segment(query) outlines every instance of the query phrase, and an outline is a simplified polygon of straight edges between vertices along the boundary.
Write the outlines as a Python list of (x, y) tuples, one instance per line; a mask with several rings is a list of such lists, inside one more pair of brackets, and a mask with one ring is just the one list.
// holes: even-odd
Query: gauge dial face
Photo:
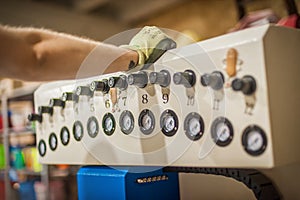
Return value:
[(123, 123), (122, 122), (124, 129), (125, 130), (129, 130), (131, 128), (132, 124), (132, 118), (131, 120), (130, 116), (126, 115), (126, 117), (125, 115), (122, 121)]
[(178, 128), (178, 120), (177, 116), (175, 112), (171, 110), (167, 110), (163, 112), (160, 118), (160, 124), (162, 132), (167, 136), (172, 136), (177, 132)]
[(142, 123), (141, 123), (144, 129), (148, 130), (151, 129), (151, 128), (153, 124), (153, 120), (150, 115), (147, 115), (147, 114), (143, 116), (142, 119)]
[(190, 135), (194, 137), (198, 135), (201, 130), (201, 124), (199, 120), (200, 119), (195, 118), (191, 118), (189, 122), (188, 130), (189, 130)]
[(57, 147), (57, 138), (55, 134), (53, 133), (51, 133), (49, 137), (49, 145), (51, 150), (54, 151)]
[(70, 139), (70, 135), (69, 131), (67, 127), (63, 127), (61, 130), (60, 137), (61, 137), (61, 141), (63, 145), (67, 145), (69, 143)]
[(233, 138), (234, 132), (233, 133), (233, 128), (231, 123), (227, 118), (223, 117), (217, 117), (213, 122), (211, 128), (211, 135), (215, 143), (219, 146), (226, 146), (230, 144)]
[(105, 128), (107, 131), (111, 131), (113, 128), (113, 122), (111, 118), (106, 118), (105, 123)]
[(103, 118), (102, 122), (102, 126), (105, 134), (110, 135), (112, 135), (114, 133), (115, 129), (115, 121), (114, 116), (110, 113), (106, 113)]
[(262, 136), (259, 132), (255, 131), (253, 131), (249, 133), (248, 136), (247, 146), (250, 151), (257, 151), (262, 148), (263, 144), (264, 146), (264, 141)]
[(153, 114), (150, 110), (146, 109), (142, 111), (139, 116), (139, 121), (138, 121), (140, 129), (142, 133), (147, 135), (148, 134), (152, 133), (153, 129), (154, 131), (155, 123), (155, 119)]
[(230, 131), (228, 126), (222, 124), (218, 124), (216, 128), (217, 128), (217, 132), (216, 130), (218, 140), (220, 140), (222, 142), (227, 141), (230, 136)]
[(188, 114), (185, 119), (184, 124), (184, 129), (187, 137), (192, 140), (199, 140), (202, 136), (204, 132), (204, 123), (202, 117), (197, 113), (193, 112), (189, 114)]
[(76, 141), (80, 141), (82, 139), (83, 135), (83, 126), (80, 121), (76, 121), (73, 126), (73, 135)]
[(40, 156), (42, 156), (43, 157), (46, 153), (46, 144), (44, 140), (41, 140), (38, 145), (38, 149)]
[(121, 129), (122, 132), (126, 134), (130, 134), (133, 130), (134, 126), (134, 119), (132, 113), (129, 111), (126, 110), (121, 113), (119, 122)]
[(99, 131), (99, 127), (98, 123), (97, 118), (96, 118), (92, 116), (92, 117), (89, 118), (87, 123), (87, 127), (88, 133), (90, 137), (95, 138), (97, 135)]
[(248, 126), (245, 130), (242, 137), (242, 143), (246, 152), (250, 154), (251, 155), (256, 156), (260, 155), (265, 151), (267, 144), (267, 140), (266, 135), (263, 130), (259, 127), (254, 125), (250, 126)]
[(173, 116), (167, 116), (164, 121), (165, 122), (164, 127), (167, 132), (169, 132), (173, 130), (174, 130), (175, 126), (175, 120)]

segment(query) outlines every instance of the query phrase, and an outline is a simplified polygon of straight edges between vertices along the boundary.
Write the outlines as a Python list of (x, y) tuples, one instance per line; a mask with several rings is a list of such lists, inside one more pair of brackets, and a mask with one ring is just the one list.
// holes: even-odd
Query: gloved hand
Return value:
[(164, 33), (158, 28), (154, 26), (145, 26), (142, 30), (133, 37), (128, 45), (122, 45), (121, 47), (133, 50), (137, 52), (139, 56), (138, 65), (143, 65), (152, 53), (154, 48), (156, 47), (159, 42), (168, 37), (169, 36)]

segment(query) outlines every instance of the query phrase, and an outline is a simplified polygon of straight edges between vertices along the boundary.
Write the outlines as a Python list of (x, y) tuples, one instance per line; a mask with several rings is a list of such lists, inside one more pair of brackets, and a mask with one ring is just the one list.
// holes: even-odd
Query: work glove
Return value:
[(122, 45), (121, 47), (133, 50), (137, 52), (139, 57), (138, 64), (139, 65), (143, 65), (148, 60), (154, 49), (160, 42), (170, 37), (167, 35), (158, 28), (154, 26), (145, 26), (144, 28), (133, 37), (128, 45)]

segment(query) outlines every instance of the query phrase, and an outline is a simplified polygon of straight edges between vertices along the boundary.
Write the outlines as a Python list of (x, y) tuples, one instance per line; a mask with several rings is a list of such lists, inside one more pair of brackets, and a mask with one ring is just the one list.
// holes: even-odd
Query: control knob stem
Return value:
[(173, 78), (174, 84), (179, 85), (179, 84), (182, 85), (187, 88), (190, 88), (194, 86), (196, 81), (196, 77), (195, 73), (191, 70), (186, 70), (183, 72), (178, 72), (173, 75)]
[(166, 70), (162, 70), (159, 72), (151, 72), (149, 76), (149, 80), (151, 84), (158, 84), (162, 87), (166, 87), (169, 86), (171, 80), (170, 73)]
[(246, 95), (252, 95), (256, 90), (256, 82), (254, 78), (251, 76), (247, 75), (241, 78), (237, 78), (232, 81), (232, 89), (235, 91), (241, 91)]
[(128, 85), (126, 76), (125, 75), (121, 75), (118, 77), (110, 77), (108, 81), (108, 86), (111, 88), (118, 88), (122, 90), (123, 90), (127, 89)]
[(129, 76), (128, 74), (127, 81), (129, 85), (135, 85), (140, 88), (145, 88), (148, 83), (148, 76), (147, 72), (143, 71), (138, 71), (140, 72), (130, 74)]
[(206, 87), (208, 86), (212, 88), (214, 90), (219, 90), (223, 88), (224, 81), (224, 77), (222, 73), (218, 71), (214, 71), (213, 73), (207, 74), (207, 73), (202, 75), (200, 80), (202, 85)]
[(93, 81), (90, 85), (90, 89), (92, 92), (97, 91), (99, 91), (104, 93), (108, 93), (110, 88), (109, 89), (108, 80), (106, 79), (101, 80), (103, 81)]

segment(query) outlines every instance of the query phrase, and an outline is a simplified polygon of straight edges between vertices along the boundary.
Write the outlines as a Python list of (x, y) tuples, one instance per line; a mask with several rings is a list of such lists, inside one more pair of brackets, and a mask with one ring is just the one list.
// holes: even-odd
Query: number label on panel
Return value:
[(126, 103), (127, 97), (122, 97), (122, 99), (124, 102), (124, 106), (126, 106)]
[(142, 102), (143, 104), (147, 104), (149, 100), (148, 99), (148, 95), (147, 94), (143, 94), (142, 97)]
[(166, 104), (167, 104), (169, 100), (169, 95), (168, 94), (164, 94), (162, 95), (163, 103)]

